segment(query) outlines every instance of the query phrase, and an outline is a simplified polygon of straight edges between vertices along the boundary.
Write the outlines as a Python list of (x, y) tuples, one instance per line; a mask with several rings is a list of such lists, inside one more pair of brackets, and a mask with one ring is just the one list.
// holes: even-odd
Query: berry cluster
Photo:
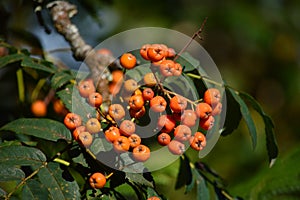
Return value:
[[(139, 66), (136, 56), (132, 53), (125, 53), (118, 58), (123, 70), (118, 69), (112, 71), (112, 79), (110, 85), (110, 92), (114, 97), (114, 101), (109, 105), (108, 110), (104, 111), (102, 107), (102, 95), (98, 93), (92, 80), (88, 79), (81, 80), (78, 84), (78, 91), (82, 98), (85, 98), (89, 105), (95, 108), (98, 114), (96, 117), (90, 117), (85, 123), (77, 113), (69, 113), (65, 116), (64, 123), (73, 133), (74, 139), (80, 144), (85, 147), (92, 146), (94, 134), (104, 138), (113, 146), (114, 151), (118, 154), (126, 152), (131, 152), (132, 158), (137, 162), (146, 162), (150, 157), (150, 148), (149, 143), (142, 143), (143, 138), (145, 137), (144, 133), (138, 131), (137, 127), (142, 123), (144, 119), (150, 116), (157, 116), (150, 119), (157, 122), (151, 138), (159, 144), (167, 147), (170, 152), (175, 155), (180, 155), (184, 153), (188, 146), (197, 151), (202, 150), (206, 145), (206, 138), (205, 133), (213, 127), (215, 121), (214, 117), (220, 114), (222, 109), (221, 98), (220, 91), (216, 88), (210, 88), (205, 91), (203, 98), (195, 101), (189, 99), (168, 89), (164, 85), (164, 81), (170, 76), (181, 76), (183, 69), (180, 63), (177, 63), (174, 58), (176, 54), (174, 50), (162, 44), (145, 44), (139, 51), (140, 55), (149, 65), (151, 72), (146, 73), (140, 81), (134, 79), (126, 76), (126, 70), (131, 70)], [(106, 181), (103, 177), (99, 175), (92, 175), (90, 181), (91, 186), (95, 188), (100, 188), (104, 186)], [(101, 184), (97, 184), (99, 178)]]

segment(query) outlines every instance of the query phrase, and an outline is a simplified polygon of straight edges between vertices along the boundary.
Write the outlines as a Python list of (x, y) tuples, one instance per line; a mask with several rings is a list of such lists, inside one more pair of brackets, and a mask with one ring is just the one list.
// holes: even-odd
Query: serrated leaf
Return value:
[(190, 163), (189, 159), (185, 156), (181, 156), (180, 159), (180, 165), (179, 170), (176, 181), (175, 188), (176, 189), (178, 189), (186, 185), (187, 185), (191, 184), (192, 180), (192, 173), (190, 165)]
[(42, 184), (36, 180), (32, 179), (31, 179), (27, 181), (23, 188), (22, 193), (22, 199), (26, 200), (27, 199), (49, 199), (49, 193), (46, 187)]
[(19, 168), (17, 168), (7, 165), (1, 163), (0, 166), (0, 182), (3, 181), (20, 180), (24, 178), (25, 178), (25, 173)]
[(16, 53), (17, 54), (13, 54), (2, 57), (0, 57), (0, 68), (1, 68), (11, 63), (13, 63), (21, 60), (25, 58), (26, 56), (24, 54), (20, 54)]
[(111, 143), (107, 142), (107, 140), (102, 138), (98, 138), (94, 139), (92, 144), (90, 148), (91, 151), (96, 155), (101, 152), (103, 152), (110, 151), (113, 147)]
[(51, 87), (55, 90), (59, 89), (60, 88), (64, 85), (68, 83), (70, 80), (74, 79), (74, 77), (65, 71), (61, 71), (56, 73), (55, 73), (51, 79)]
[[(240, 122), (242, 118), (241, 112), (240, 110), (240, 106), (234, 98), (233, 96), (227, 87), (225, 88), (226, 94), (226, 99), (227, 103), (226, 112), (226, 116), (225, 120), (224, 127), (223, 131), (221, 132), (222, 136), (225, 136), (230, 134), (237, 128), (238, 128)], [(231, 117), (228, 117), (229, 116)]]
[(55, 73), (56, 71), (56, 70), (48, 66), (49, 65), (48, 63), (44, 63), (44, 65), (42, 62), (40, 63), (35, 62), (33, 59), (34, 58), (26, 57), (25, 57), (21, 63), (21, 66), (25, 67), (39, 70), (44, 71), (50, 73)]
[(56, 200), (79, 199), (80, 199), (79, 187), (78, 186), (76, 182), (77, 181), (71, 181), (65, 180), (62, 176), (63, 171), (58, 163), (50, 163), (45, 167), (39, 170), (38, 176), (40, 181), (48, 191), (50, 195), (50, 199)]
[(247, 105), (244, 101), (239, 95), (239, 93), (234, 90), (230, 88), (228, 88), (228, 91), (231, 92), (232, 95), (234, 99), (238, 102), (240, 106), (240, 110), (244, 120), (245, 120), (247, 126), (252, 140), (252, 145), (254, 149), (256, 146), (257, 141), (257, 137), (256, 128), (250, 112)]
[(66, 141), (70, 142), (72, 141), (72, 137), (70, 132), (65, 126), (65, 125), (57, 121), (51, 119), (37, 118), (22, 118), (15, 120), (3, 126), (0, 130), (6, 130), (14, 132), (18, 134), (28, 135), (52, 141), (56, 141), (60, 139), (66, 140)]
[(24, 166), (35, 165), (40, 166), (43, 162), (47, 161), (45, 156), (40, 150), (35, 148), (22, 146), (3, 146), (5, 147), (0, 147), (0, 163), (12, 166), (15, 165), (20, 165)]
[(149, 187), (154, 187), (152, 182), (151, 182), (144, 178), (143, 174), (141, 173), (126, 173), (126, 178), (133, 182), (137, 184), (143, 185)]
[(77, 88), (72, 84), (68, 84), (64, 89), (58, 92), (57, 93), (57, 94), (59, 97), (61, 99), (68, 110), (81, 116), (84, 122), (88, 120), (88, 116), (96, 116), (96, 112), (95, 108), (91, 106), (87, 103), (85, 98), (81, 97)]
[(274, 125), (271, 118), (267, 115), (265, 113), (260, 105), (253, 97), (246, 93), (240, 92), (240, 96), (244, 99), (250, 102), (254, 109), (260, 114), (263, 119), (265, 127), (266, 141), (267, 150), (269, 159), (270, 166), (272, 166), (274, 163), (278, 155), (278, 148), (277, 143), (274, 132)]
[(193, 175), (194, 176), (196, 180), (195, 183), (196, 181), (197, 191), (197, 200), (203, 200), (210, 199), (210, 195), (209, 190), (205, 181), (205, 180), (198, 171), (194, 168), (192, 171)]

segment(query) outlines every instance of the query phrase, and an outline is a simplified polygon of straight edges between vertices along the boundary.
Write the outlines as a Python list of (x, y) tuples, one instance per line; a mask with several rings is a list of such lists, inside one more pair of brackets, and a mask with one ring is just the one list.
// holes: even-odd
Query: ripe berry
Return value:
[(65, 116), (64, 121), (64, 123), (67, 128), (71, 130), (75, 130), (74, 129), (82, 124), (82, 120), (80, 116), (74, 113), (69, 113)]
[(205, 130), (210, 130), (214, 125), (214, 123), (215, 121), (213, 116), (209, 116), (207, 119), (201, 120), (201, 118), (199, 123), (200, 127), (204, 129)]
[(176, 123), (174, 119), (173, 119), (171, 115), (161, 115), (158, 120), (157, 124), (158, 128), (160, 128), (162, 132), (170, 133), (174, 128)]
[(85, 131), (84, 132), (80, 132), (78, 136), (78, 143), (85, 147), (87, 147), (91, 145), (93, 141), (93, 137), (92, 136), (89, 132)]
[(221, 113), (222, 109), (222, 103), (220, 102), (218, 103), (214, 106), (213, 107), (211, 115), (214, 116), (219, 115)]
[(169, 134), (165, 133), (160, 133), (162, 134), (159, 134), (157, 139), (159, 144), (163, 146), (165, 146), (169, 144), (171, 140), (171, 136)]
[(137, 82), (133, 79), (129, 79), (125, 81), (124, 84), (124, 88), (127, 92), (131, 93), (133, 92), (139, 87)]
[(194, 136), (191, 138), (190, 143), (191, 148), (192, 148), (198, 151), (202, 150), (206, 145), (206, 138), (204, 134), (200, 132), (196, 132)]
[(148, 72), (150, 73), (146, 73), (143, 78), (144, 84), (149, 87), (152, 87), (156, 85), (157, 83), (155, 76), (152, 72)]
[(112, 94), (114, 96), (119, 93), (120, 90), (122, 85), (122, 82), (113, 82), (109, 83), (109, 90), (110, 94)]
[(133, 134), (128, 137), (130, 143), (130, 147), (133, 148), (134, 148), (141, 144), (141, 140), (140, 136), (136, 134)]
[(185, 145), (181, 142), (177, 140), (173, 140), (168, 144), (168, 148), (171, 153), (175, 155), (182, 155), (185, 151)]
[(144, 106), (139, 110), (137, 110), (129, 109), (129, 113), (132, 118), (134, 118), (138, 119), (142, 117), (143, 117), (146, 112), (146, 110)]
[(130, 147), (130, 142), (128, 138), (124, 136), (120, 136), (114, 141), (113, 146), (115, 151), (119, 153), (122, 153), (128, 151)]
[(116, 69), (118, 70), (115, 70), (111, 72), (112, 78), (112, 82), (117, 83), (118, 82), (122, 82), (123, 80), (123, 78), (124, 74), (122, 70)]
[(150, 106), (151, 110), (153, 110), (155, 112), (161, 112), (165, 111), (167, 104), (166, 100), (161, 96), (156, 96), (150, 100)]
[(144, 100), (142, 96), (140, 95), (134, 95), (130, 97), (129, 102), (130, 109), (137, 110), (135, 111), (142, 109), (142, 108), (144, 105)]
[(143, 99), (146, 101), (151, 100), (154, 96), (154, 91), (150, 88), (145, 88), (142, 93)]
[(204, 120), (208, 118), (210, 116), (211, 116), (212, 111), (212, 107), (209, 104), (202, 102), (200, 103), (196, 106), (196, 112), (197, 116), (201, 119), (205, 119)]
[(79, 133), (84, 132), (86, 131), (86, 127), (84, 126), (80, 126), (76, 128), (75, 128), (72, 133), (73, 138), (77, 141), (78, 139)]
[(147, 198), (147, 200), (162, 200), (158, 197), (154, 196)]
[(196, 123), (197, 117), (196, 113), (192, 110), (184, 110), (181, 116), (181, 123), (190, 127), (194, 126)]
[(205, 102), (212, 106), (216, 105), (219, 101), (220, 102), (221, 97), (220, 92), (218, 89), (214, 88), (210, 88), (206, 90), (203, 97), (204, 102)]
[(162, 75), (166, 77), (171, 76), (173, 76), (174, 66), (174, 64), (175, 66), (174, 61), (170, 60), (166, 60), (162, 61), (159, 68)]
[(106, 183), (106, 177), (101, 173), (97, 172), (97, 173), (92, 174), (89, 179), (90, 186), (95, 189), (100, 189), (104, 187)]
[(144, 162), (150, 158), (150, 150), (147, 146), (143, 145), (140, 145), (136, 146), (133, 150), (133, 157), (136, 161), (140, 162)]
[(140, 50), (140, 54), (145, 60), (149, 60), (148, 55), (147, 56), (148, 48), (152, 45), (148, 44), (146, 44), (142, 46)]
[(114, 54), (111, 52), (112, 51), (106, 48), (102, 48), (100, 49), (99, 49), (95, 52), (98, 54), (100, 54), (108, 56), (112, 56)]
[(98, 107), (102, 104), (103, 100), (102, 95), (100, 93), (96, 92), (92, 93), (88, 96), (88, 103), (92, 106), (97, 108)]
[(135, 123), (129, 120), (125, 120), (121, 122), (119, 129), (121, 134), (123, 134), (125, 136), (129, 136), (135, 132)]
[(42, 117), (46, 116), (47, 112), (47, 106), (45, 102), (41, 100), (38, 100), (34, 101), (31, 105), (31, 111), (34, 115), (34, 116), (38, 117)]
[(109, 107), (109, 108), (108, 112), (111, 117), (115, 120), (117, 121), (120, 120), (125, 117), (125, 111), (122, 105), (120, 104), (111, 104)]
[(179, 113), (186, 109), (187, 105), (187, 103), (186, 99), (181, 96), (177, 95), (173, 97), (172, 97), (170, 101), (170, 107), (173, 112), (178, 113)]
[(180, 76), (182, 73), (182, 67), (180, 63), (175, 63), (174, 66), (173, 72), (173, 76)]
[(101, 128), (101, 125), (97, 118), (90, 118), (86, 123), (86, 127), (87, 131), (91, 133), (92, 134), (94, 134), (100, 132)]
[(168, 48), (168, 53), (167, 57), (170, 58), (171, 58), (175, 57), (176, 53), (174, 49), (172, 48)]
[(166, 54), (162, 46), (158, 44), (153, 44), (148, 48), (147, 53), (147, 55), (148, 59), (154, 62), (156, 62), (162, 60), (165, 56)]
[(128, 69), (133, 69), (136, 65), (136, 61), (137, 61), (135, 56), (133, 54), (129, 53), (124, 53), (120, 58), (120, 63), (123, 68)]
[(188, 126), (184, 125), (179, 125), (175, 128), (174, 132), (174, 136), (177, 140), (182, 141), (186, 141), (190, 139), (191, 135), (191, 130)]
[(55, 99), (53, 102), (53, 109), (55, 112), (55, 113), (65, 116), (68, 112), (67, 108), (65, 106), (61, 100), (59, 99)]
[(111, 126), (110, 128), (109, 126), (109, 130), (108, 128), (104, 133), (106, 140), (113, 143), (120, 135), (120, 132), (118, 128), (113, 126)]
[(85, 79), (87, 80), (83, 80), (79, 82), (78, 87), (79, 92), (82, 97), (87, 98), (90, 94), (95, 92), (96, 90), (92, 79)]

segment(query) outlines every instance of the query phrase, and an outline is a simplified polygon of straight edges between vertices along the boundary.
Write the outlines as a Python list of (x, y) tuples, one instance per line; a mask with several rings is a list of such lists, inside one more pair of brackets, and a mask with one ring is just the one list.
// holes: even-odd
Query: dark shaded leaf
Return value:
[(237, 102), (233, 97), (231, 93), (228, 88), (225, 88), (227, 105), (226, 110), (226, 116), (224, 125), (224, 129), (221, 134), (223, 135), (221, 136), (225, 136), (230, 134), (238, 127), (242, 117), (240, 109), (240, 105)]
[(3, 146), (5, 147), (0, 147), (0, 162), (1, 164), (12, 165), (20, 165), (24, 166), (35, 165), (39, 166), (43, 164), (42, 163), (46, 161), (46, 158), (44, 154), (38, 149), (30, 147), (20, 146)]
[(194, 70), (195, 69), (199, 67), (200, 65), (200, 64), (199, 60), (198, 60), (193, 57), (187, 52), (183, 52), (177, 59), (176, 62), (180, 63), (184, 69), (185, 72)]
[(267, 115), (265, 113), (260, 105), (253, 97), (246, 93), (242, 92), (241, 91), (239, 95), (244, 99), (250, 102), (252, 106), (261, 116), (264, 122), (265, 128), (266, 139), (266, 143), (269, 160), (270, 165), (271, 167), (274, 163), (278, 155), (278, 148), (277, 143), (274, 132), (274, 125), (271, 118)]
[[(252, 140), (252, 145), (254, 149), (256, 146), (257, 141), (257, 137), (256, 128), (250, 112), (247, 105), (244, 101), (239, 95), (239, 93), (234, 90), (230, 88), (228, 88), (228, 90), (232, 95), (234, 99), (238, 102), (240, 106), (240, 110), (244, 120), (245, 120), (246, 123)], [(228, 119), (228, 116), (227, 117)]]
[(12, 63), (19, 61), (25, 58), (26, 56), (24, 54), (20, 54), (16, 53), (17, 54), (13, 54), (2, 57), (0, 57), (0, 68), (4, 67), (9, 64)]
[(125, 183), (126, 174), (124, 172), (120, 171), (114, 171), (114, 175), (110, 178), (110, 186), (111, 188), (115, 188)]
[(74, 79), (74, 77), (65, 71), (61, 71), (56, 73), (55, 73), (51, 79), (51, 87), (56, 90), (60, 88), (64, 85), (68, 83), (69, 83), (70, 80)]
[(57, 200), (57, 199), (61, 200), (68, 199), (80, 199), (79, 187), (78, 186), (76, 182), (77, 181), (69, 181), (65, 180), (62, 176), (63, 171), (58, 163), (50, 163), (45, 167), (39, 170), (38, 176), (40, 180), (43, 185), (48, 191), (50, 195), (50, 199)]
[(21, 118), (16, 120), (15, 120), (3, 126), (0, 130), (6, 130), (14, 132), (18, 134), (21, 134), (28, 135), (52, 141), (56, 141), (60, 139), (66, 140), (66, 141), (70, 142), (72, 141), (72, 137), (70, 132), (65, 126), (65, 125), (57, 121), (51, 119), (37, 118)]
[(192, 180), (192, 173), (190, 165), (190, 162), (187, 156), (181, 156), (180, 159), (180, 165), (179, 170), (176, 181), (175, 188), (176, 189), (178, 189), (186, 185), (187, 185), (191, 184)]
[(25, 178), (25, 173), (19, 168), (11, 167), (11, 166), (0, 163), (0, 182), (3, 181), (20, 180), (24, 178)]
[(197, 200), (203, 200), (210, 199), (210, 195), (209, 190), (205, 181), (205, 180), (198, 171), (194, 168), (192, 171), (193, 175), (194, 176), (196, 180), (197, 192)]
[(49, 63), (42, 63), (44, 62), (38, 63), (33, 60), (33, 58), (27, 57), (25, 57), (21, 63), (21, 66), (25, 67), (39, 70), (44, 71), (50, 73), (54, 73), (57, 71), (53, 68), (46, 65), (49, 65)]
[(27, 181), (23, 188), (22, 193), (22, 199), (49, 199), (49, 193), (46, 187), (42, 184), (36, 180), (32, 179), (31, 179)]
[(95, 155), (99, 153), (99, 152), (103, 152), (110, 151), (113, 147), (111, 143), (107, 142), (107, 140), (103, 138), (97, 138), (95, 139), (94, 139), (92, 144), (90, 148), (90, 149)]

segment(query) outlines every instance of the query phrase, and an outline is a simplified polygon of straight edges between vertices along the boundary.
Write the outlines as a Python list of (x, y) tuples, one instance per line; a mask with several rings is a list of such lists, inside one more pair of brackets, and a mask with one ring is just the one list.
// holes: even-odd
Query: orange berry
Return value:
[(173, 76), (180, 76), (182, 73), (182, 67), (180, 63), (175, 63), (174, 65), (173, 72)]
[(150, 106), (151, 110), (153, 110), (155, 112), (161, 112), (165, 111), (167, 104), (166, 100), (161, 96), (156, 96), (150, 100)]
[(210, 130), (214, 125), (214, 123), (215, 121), (213, 116), (209, 116), (207, 119), (203, 119), (203, 121), (201, 118), (199, 124), (201, 128), (203, 128), (205, 130)]
[(38, 100), (34, 101), (31, 105), (31, 112), (32, 112), (34, 116), (38, 117), (42, 117), (46, 116), (47, 112), (47, 106), (45, 102), (41, 100)]
[(152, 87), (156, 85), (157, 83), (156, 79), (153, 73), (151, 72), (147, 73), (146, 73), (143, 78), (144, 84), (149, 87)]
[(181, 123), (190, 127), (194, 126), (196, 124), (197, 116), (195, 112), (196, 111), (190, 110), (184, 110), (181, 116)]
[(143, 145), (139, 145), (134, 148), (132, 154), (133, 152), (133, 157), (136, 161), (140, 162), (144, 162), (150, 158), (150, 150), (147, 146)]
[(89, 179), (90, 186), (95, 189), (100, 189), (104, 187), (106, 183), (106, 177), (101, 173), (97, 172), (97, 173), (92, 174)]
[(185, 145), (181, 142), (176, 140), (172, 140), (168, 145), (168, 148), (171, 153), (175, 155), (182, 155), (185, 151)]
[(133, 54), (129, 53), (124, 53), (120, 58), (120, 63), (123, 68), (128, 69), (133, 69), (136, 65), (136, 61), (137, 61), (135, 56)]
[(163, 133), (159, 134), (157, 139), (159, 144), (163, 146), (165, 146), (169, 144), (171, 140), (171, 136), (167, 133)]
[(76, 127), (81, 126), (82, 122), (82, 120), (80, 116), (74, 113), (69, 113), (65, 116), (64, 121), (64, 123), (67, 128), (71, 130), (74, 130)]
[(129, 102), (130, 109), (137, 110), (135, 111), (142, 109), (142, 108), (144, 105), (144, 100), (142, 96), (140, 95), (134, 95), (130, 97)]
[(78, 126), (80, 127), (76, 127), (73, 131), (72, 134), (73, 138), (77, 141), (78, 139), (79, 133), (84, 132), (86, 131), (86, 127), (84, 126)]
[(96, 53), (108, 56), (112, 56), (113, 54), (109, 49), (105, 48), (100, 48), (102, 49), (98, 49), (96, 52)]
[(91, 132), (89, 133), (94, 134), (100, 132), (101, 128), (101, 125), (97, 118), (90, 118), (86, 123), (86, 125), (85, 125), (88, 132)]
[(192, 148), (198, 151), (202, 150), (206, 145), (206, 138), (204, 134), (200, 132), (196, 132), (194, 136), (191, 138), (190, 143), (191, 148)]
[(143, 99), (146, 101), (151, 100), (154, 96), (154, 91), (150, 88), (145, 88), (142, 93)]
[(102, 95), (100, 93), (96, 92), (92, 93), (88, 96), (88, 100), (87, 98), (89, 104), (92, 106), (97, 108), (98, 107), (102, 104), (103, 100)]
[(146, 44), (142, 46), (140, 50), (140, 54), (145, 60), (149, 60), (148, 55), (147, 56), (148, 48), (152, 45), (148, 44)]
[(222, 103), (221, 102), (217, 103), (217, 104), (213, 106), (211, 115), (214, 116), (219, 115), (222, 111)]
[(87, 98), (90, 94), (95, 92), (96, 90), (92, 79), (85, 79), (87, 80), (83, 80), (79, 82), (78, 87), (79, 92), (82, 97)]
[(66, 115), (68, 112), (67, 108), (65, 106), (61, 100), (59, 99), (55, 99), (53, 102), (53, 109), (55, 112), (56, 113), (62, 115)]
[(130, 147), (130, 142), (128, 138), (124, 136), (120, 136), (114, 141), (113, 145), (114, 149), (117, 153), (122, 153), (128, 151)]
[(105, 136), (105, 137), (108, 141), (113, 143), (120, 135), (120, 133), (119, 128), (112, 126), (104, 132)]
[(158, 44), (153, 44), (148, 48), (147, 53), (148, 59), (154, 62), (156, 62), (163, 59), (164, 58), (166, 54), (162, 46)]
[(184, 125), (179, 125), (175, 128), (174, 132), (174, 136), (177, 140), (182, 141), (186, 141), (190, 139), (191, 135), (191, 133), (192, 133), (190, 128), (188, 126)]
[(123, 80), (124, 74), (122, 70), (116, 69), (118, 70), (115, 70), (111, 72), (112, 78), (112, 82), (116, 83), (117, 82), (122, 82)]
[(205, 102), (212, 106), (216, 105), (219, 101), (220, 102), (221, 97), (220, 92), (218, 89), (214, 88), (210, 88), (206, 90), (203, 97), (204, 102)]
[(134, 148), (141, 144), (141, 140), (140, 136), (136, 134), (133, 134), (128, 137), (128, 138), (130, 142), (130, 147), (133, 148)]
[(139, 87), (137, 81), (136, 81), (133, 79), (129, 79), (125, 81), (124, 84), (124, 88), (127, 92), (131, 93), (135, 91)]
[(173, 97), (172, 97), (170, 101), (170, 107), (173, 112), (178, 113), (182, 112), (187, 106), (187, 100), (181, 96), (177, 95)]
[(174, 119), (173, 119), (171, 115), (161, 115), (158, 120), (157, 124), (158, 128), (160, 128), (162, 132), (170, 133), (174, 128), (176, 123)]
[(121, 122), (119, 129), (121, 134), (125, 135), (123, 136), (128, 136), (132, 135), (135, 131), (135, 123), (129, 120), (125, 120)]
[(137, 110), (129, 109), (129, 113), (132, 118), (134, 118), (138, 119), (142, 117), (143, 117), (146, 112), (146, 110), (144, 106), (139, 110)]
[(91, 145), (93, 141), (93, 137), (89, 132), (85, 131), (81, 132), (80, 132), (78, 136), (78, 143), (85, 147), (87, 147)]
[(111, 104), (109, 107), (108, 112), (111, 117), (115, 120), (117, 121), (120, 120), (125, 117), (125, 111), (122, 105), (120, 104)]
[(209, 104), (202, 102), (200, 103), (196, 106), (196, 112), (197, 116), (201, 119), (206, 119), (210, 116), (211, 116), (212, 111), (212, 107)]
[(175, 65), (174, 61), (170, 60), (165, 60), (163, 61), (162, 61), (159, 68), (160, 68), (160, 71), (162, 75), (166, 77), (171, 76), (173, 76), (174, 66)]

